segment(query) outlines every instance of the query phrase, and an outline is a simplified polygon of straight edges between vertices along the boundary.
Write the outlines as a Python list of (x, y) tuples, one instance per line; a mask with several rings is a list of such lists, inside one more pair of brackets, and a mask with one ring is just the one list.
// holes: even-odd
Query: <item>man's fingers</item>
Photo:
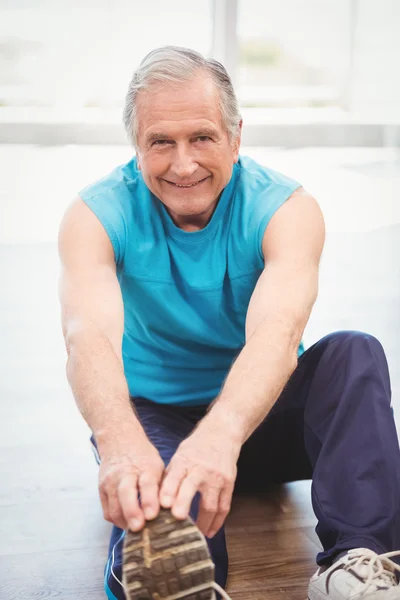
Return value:
[(219, 507), (219, 503), (220, 489), (215, 487), (211, 487), (202, 492), (202, 493), (197, 521), (197, 525), (200, 530), (205, 534), (209, 531), (211, 525), (214, 520)]
[(110, 521), (109, 516), (108, 501), (108, 497), (105, 491), (100, 487), (99, 490), (100, 499), (102, 507), (104, 518), (104, 519)]
[(192, 475), (183, 479), (177, 495), (172, 507), (172, 514), (178, 519), (184, 519), (188, 516), (193, 498), (198, 490), (201, 482), (202, 481)]
[(139, 489), (141, 497), (141, 504), (144, 514), (145, 519), (148, 520), (154, 519), (158, 515), (160, 507), (159, 500), (159, 482), (153, 473), (144, 472), (140, 475), (139, 482)]
[(205, 535), (211, 539), (219, 530), (222, 526), (230, 510), (231, 503), (234, 486), (234, 482), (224, 487), (220, 495), (219, 501), (219, 505), (218, 510), (208, 530)]
[(173, 459), (165, 472), (165, 476), (160, 489), (160, 503), (165, 508), (172, 508), (182, 481), (187, 474), (186, 468), (181, 465), (175, 464)]
[(100, 484), (99, 491), (100, 499), (102, 507), (104, 519), (116, 525), (121, 528), (124, 528), (125, 526), (124, 518), (117, 498), (115, 492), (114, 493), (106, 491), (105, 487)]
[(138, 498), (137, 475), (129, 474), (122, 478), (118, 487), (118, 497), (123, 514), (129, 528), (133, 531), (139, 531), (144, 525), (144, 517), (142, 509), (140, 507)]
[(112, 492), (108, 494), (108, 520), (110, 521), (118, 527), (124, 530), (126, 523), (122, 511), (119, 499), (115, 490), (112, 490)]

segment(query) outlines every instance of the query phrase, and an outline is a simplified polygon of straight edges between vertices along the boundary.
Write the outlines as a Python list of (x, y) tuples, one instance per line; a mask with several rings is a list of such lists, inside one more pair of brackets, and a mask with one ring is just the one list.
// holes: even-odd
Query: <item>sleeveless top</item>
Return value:
[[(181, 405), (207, 405), (217, 396), (233, 362), (245, 344), (245, 319), (251, 295), (264, 267), (262, 244), (265, 229), (273, 215), (298, 187), (299, 183), (246, 157), (241, 157), (233, 167), (231, 179), (222, 194), (210, 221), (205, 228), (194, 232), (186, 232), (175, 225), (161, 201), (147, 188), (135, 158), (113, 170), (110, 174), (81, 191), (80, 196), (101, 222), (112, 243), (124, 307), (124, 331), (122, 347), (125, 374), (131, 396), (145, 398), (158, 403)], [(299, 356), (305, 350), (301, 342)]]

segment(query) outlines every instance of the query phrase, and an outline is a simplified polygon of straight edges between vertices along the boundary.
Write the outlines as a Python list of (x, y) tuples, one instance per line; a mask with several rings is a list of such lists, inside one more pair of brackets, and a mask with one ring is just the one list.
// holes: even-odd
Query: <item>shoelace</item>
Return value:
[[(352, 570), (364, 581), (367, 591), (370, 584), (378, 585), (383, 583), (387, 587), (391, 587), (397, 585), (395, 571), (400, 571), (400, 566), (390, 559), (391, 557), (400, 556), (400, 551), (394, 551), (378, 555), (377, 553), (367, 549), (356, 549), (348, 551), (348, 562), (344, 565), (339, 565), (347, 571)], [(358, 568), (364, 566), (367, 570), (366, 575), (359, 573)]]
[(214, 589), (221, 595), (224, 600), (231, 600), (230, 596), (227, 593), (224, 589), (215, 582), (213, 584)]

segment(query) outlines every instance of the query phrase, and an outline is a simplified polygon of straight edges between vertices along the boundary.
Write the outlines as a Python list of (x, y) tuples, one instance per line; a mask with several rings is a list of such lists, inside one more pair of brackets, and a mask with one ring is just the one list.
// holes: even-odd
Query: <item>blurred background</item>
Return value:
[[(360, 189), (348, 205), (349, 179), (365, 183), (368, 176), (375, 192), (378, 177), (397, 179), (400, 138), (400, 3), (396, 0), (183, 0), (112, 0), (0, 0), (0, 152), (2, 164), (0, 242), (56, 240), (57, 225), (66, 205), (80, 188), (131, 154), (121, 123), (121, 111), (130, 77), (146, 53), (158, 45), (169, 44), (189, 46), (224, 62), (235, 84), (244, 117), (243, 147), (279, 149), (279, 157), (288, 162), (289, 175), (302, 175), (304, 183), (310, 185), (305, 173), (292, 170), (291, 158), (295, 156), (295, 166), (310, 167), (314, 177), (333, 161), (345, 169), (342, 173), (346, 180), (333, 204), (325, 202), (329, 227), (362, 228), (371, 217), (374, 225), (388, 223), (387, 210), (399, 215), (399, 203), (379, 192), (380, 211), (372, 199), (367, 216), (358, 210), (360, 202), (368, 202)], [(336, 178), (324, 176), (325, 187), (334, 188)], [(345, 219), (339, 206), (346, 204)], [(318, 187), (319, 201), (326, 202)]]
[(218, 55), (226, 64), (235, 83), (242, 106), (267, 108), (321, 108), (354, 112), (374, 110), (382, 115), (398, 107), (400, 99), (399, 81), (395, 81), (400, 48), (399, 33), (399, 3), (395, 0), (285, 0), (276, 3), (272, 0), (178, 0), (137, 2), (130, 0), (1, 0), (0, 51), (0, 102), (2, 107), (21, 107), (54, 109), (67, 116), (85, 107), (120, 111), (130, 74), (146, 53), (155, 47), (166, 44), (189, 46), (207, 55)]
[(232, 78), (241, 104), (244, 123), (242, 152), (302, 182), (320, 203), (326, 219), (327, 241), (321, 265), (320, 294), (304, 336), (306, 347), (332, 330), (359, 329), (379, 337), (386, 351), (391, 373), (396, 420), (400, 401), (400, 1), (394, 0), (159, 0), (0, 0), (0, 458), (2, 519), (0, 525), (1, 598), (59, 597), (66, 600), (103, 598), (101, 578), (110, 526), (102, 521), (96, 490), (97, 470), (87, 445), (87, 429), (76, 408), (64, 374), (66, 358), (61, 331), (57, 289), (59, 267), (56, 242), (61, 215), (80, 189), (133, 156), (121, 123), (122, 106), (131, 75), (147, 52), (163, 44), (185, 45), (223, 61)]

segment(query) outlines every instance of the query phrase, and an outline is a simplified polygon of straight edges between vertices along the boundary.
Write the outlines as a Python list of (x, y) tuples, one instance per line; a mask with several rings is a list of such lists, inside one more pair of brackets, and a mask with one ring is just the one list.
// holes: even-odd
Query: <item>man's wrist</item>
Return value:
[(226, 439), (230, 439), (233, 445), (241, 447), (247, 438), (244, 424), (241, 420), (239, 416), (225, 406), (222, 405), (222, 402), (217, 401), (200, 423), (197, 430), (203, 431), (207, 431), (208, 434), (222, 435)]
[(100, 455), (106, 454), (110, 452), (115, 453), (124, 452), (124, 449), (130, 448), (134, 445), (145, 443), (148, 443), (149, 441), (141, 425), (137, 419), (129, 420), (122, 419), (110, 426), (109, 424), (98, 429), (93, 433), (99, 450)]

